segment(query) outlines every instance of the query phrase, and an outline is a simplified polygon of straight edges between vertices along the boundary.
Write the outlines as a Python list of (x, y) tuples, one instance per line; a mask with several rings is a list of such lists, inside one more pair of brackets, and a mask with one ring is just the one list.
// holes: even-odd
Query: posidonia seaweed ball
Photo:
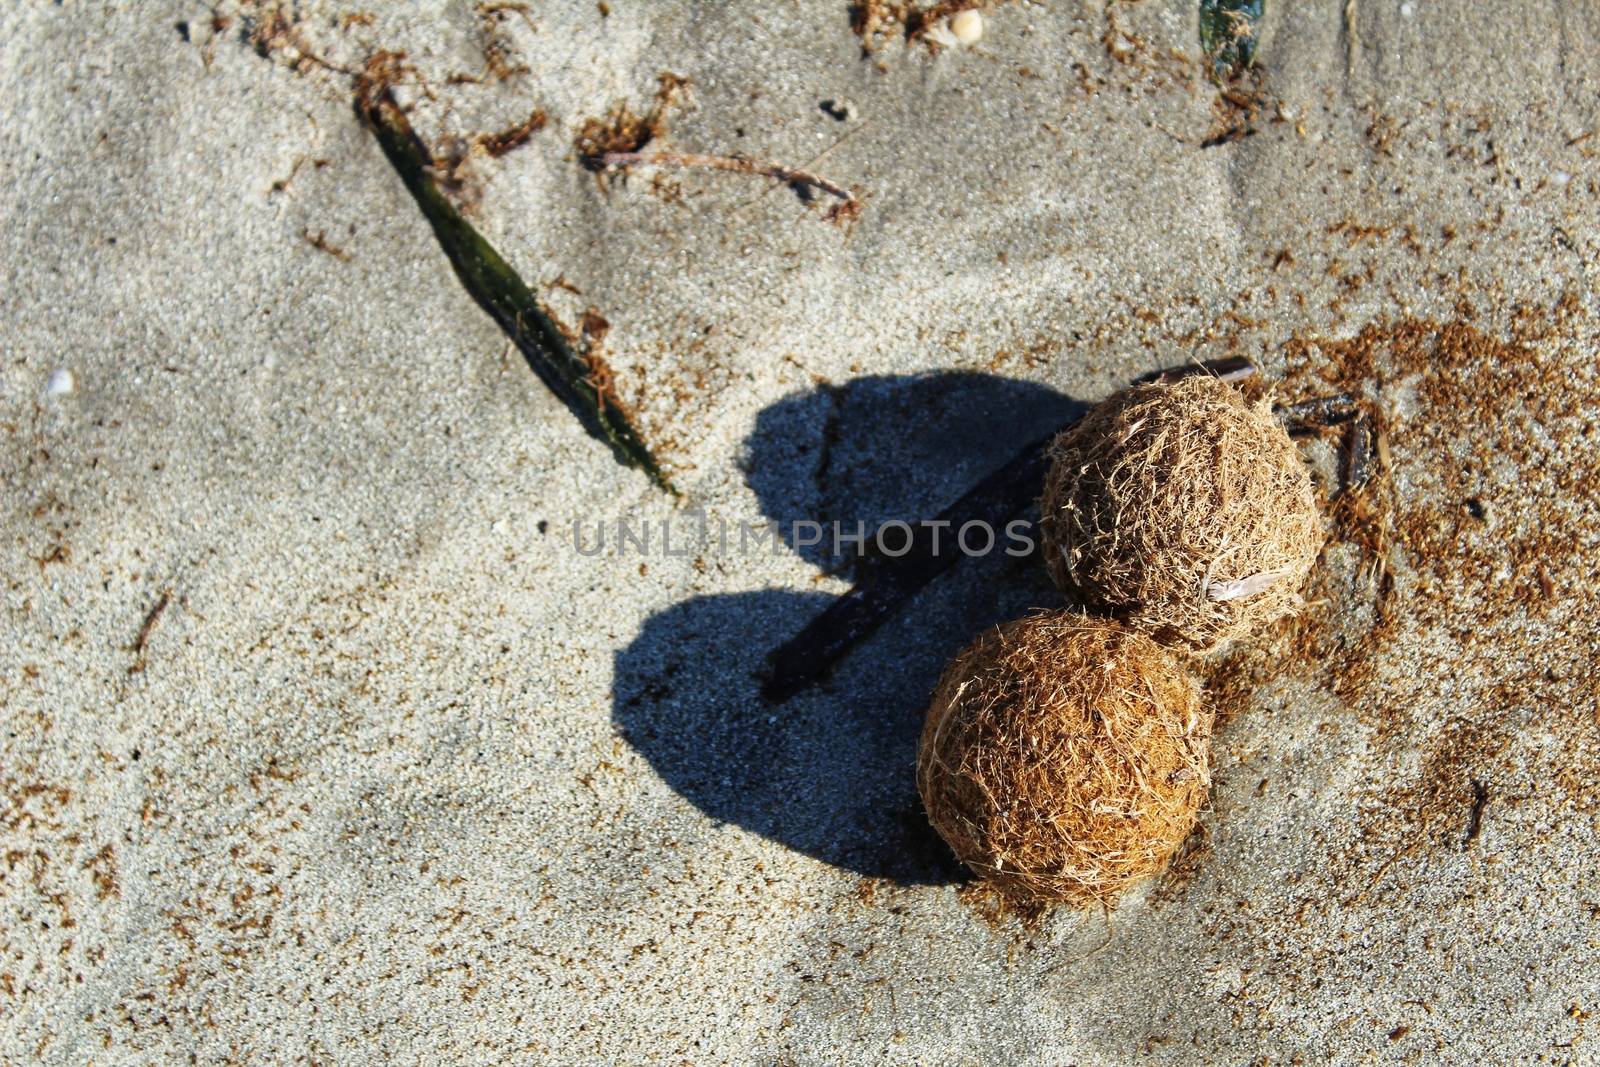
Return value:
[(1013, 899), (1028, 903), (1108, 904), (1131, 885), (1162, 870), (1189, 834), (1208, 793), (1211, 719), (1197, 684), (1173, 652), (1114, 622), (1059, 611), (1012, 622), (983, 635), (949, 663), (933, 696), (921, 738), (917, 785), (931, 823), (964, 863)]
[(1322, 529), (1309, 472), (1266, 399), (1251, 404), (1233, 385), (1198, 375), (1173, 382), (1141, 385), (1112, 396), (1055, 439), (1040, 507), (1045, 559), (1056, 585), (1092, 610), (1118, 618), (1159, 640), (1204, 652), (1250, 633), (1298, 608), (1302, 586), (1322, 547)]

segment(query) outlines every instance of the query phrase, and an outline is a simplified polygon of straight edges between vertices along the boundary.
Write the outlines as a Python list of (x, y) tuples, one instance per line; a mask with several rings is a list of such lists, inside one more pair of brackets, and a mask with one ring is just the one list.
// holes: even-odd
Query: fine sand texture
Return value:
[[(51, 3), (17, 0), (0, 16), (0, 1063), (953, 1064), (1595, 1063), (1600, 1054), (1600, 379), (1600, 5), (1556, 0), (1495, 7), (1458, 0), (1273, 2), (1259, 27), (1259, 72), (1222, 91), (1205, 76), (1194, 0), (1058, 0), (987, 4), (981, 40), (948, 47), (834, 0)], [(1215, 713), (1211, 798), (1173, 867), (1109, 911), (1016, 914), (969, 881), (922, 815), (915, 782), (916, 736), (944, 661), (992, 624), (1063, 604), (1038, 557), (969, 559), (926, 587), (817, 685), (778, 705), (759, 696), (764, 659), (849, 585), (830, 544), (683, 545), (694, 526), (931, 518), (1032, 439), (1156, 367), (1246, 356), (1284, 402), (1347, 393), (1377, 427), (1367, 483), (1344, 492), (1341, 428), (1303, 438), (1328, 536), (1298, 614), (1199, 665)], [(617, 461), (540, 381), (467, 291), (355, 107), (356, 75), (381, 52), (449, 196), (587, 350), (683, 493), (675, 499)], [(740, 169), (655, 166), (597, 175), (573, 147), (585, 132), (644, 150), (737, 157), (804, 169), (853, 193), (860, 211)], [(616, 541), (620, 520), (655, 531), (648, 552)]]

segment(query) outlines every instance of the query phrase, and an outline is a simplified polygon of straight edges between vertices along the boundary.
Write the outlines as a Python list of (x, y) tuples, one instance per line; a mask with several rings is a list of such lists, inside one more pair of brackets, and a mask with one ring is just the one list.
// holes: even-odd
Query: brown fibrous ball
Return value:
[(1322, 530), (1309, 473), (1266, 398), (1251, 404), (1233, 385), (1198, 375), (1173, 382), (1141, 385), (1112, 396), (1054, 440), (1041, 505), (1041, 525), (1047, 566), (1058, 587), (1090, 609), (1118, 618), (1163, 642), (1205, 652), (1253, 632), (1300, 607), (1300, 590), (1322, 547)]
[(1110, 904), (1128, 886), (1161, 870), (1192, 830), (1208, 790), (1211, 718), (1196, 683), (1172, 652), (1116, 623), (1059, 611), (995, 627), (949, 663), (935, 692), (923, 730), (918, 761), (918, 787), (931, 823), (961, 860), (1011, 898), (1024, 903)]

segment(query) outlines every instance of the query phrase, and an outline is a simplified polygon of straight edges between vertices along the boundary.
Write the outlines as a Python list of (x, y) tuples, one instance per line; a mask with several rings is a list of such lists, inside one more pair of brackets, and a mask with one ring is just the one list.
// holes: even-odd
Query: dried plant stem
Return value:
[(801, 169), (774, 163), (737, 157), (669, 152), (608, 152), (594, 158), (593, 162), (604, 167), (648, 166), (713, 169), (768, 177), (792, 186), (814, 188), (852, 204), (857, 203), (857, 197), (852, 191), (826, 178)]

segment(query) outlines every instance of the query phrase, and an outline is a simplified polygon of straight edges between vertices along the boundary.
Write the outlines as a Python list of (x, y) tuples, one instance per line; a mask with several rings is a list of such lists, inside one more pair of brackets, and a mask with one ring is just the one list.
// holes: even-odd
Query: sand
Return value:
[[(1193, 4), (1171, 0), (999, 5), (973, 48), (882, 47), (865, 59), (843, 3), (609, 3), (478, 12), (474, 4), (298, 4), (287, 31), (255, 4), (8, 5), (0, 22), (0, 471), (4, 478), (0, 731), (0, 1062), (987, 1063), (1590, 1062), (1600, 996), (1596, 672), (1596, 118), (1600, 15), (1583, 3), (1522, 5), (1502, 40), (1479, 5), (1445, 2), (1271, 5), (1261, 39), (1266, 97), (1250, 119), (1199, 76)], [(572, 523), (681, 520), (696, 505), (730, 523), (930, 516), (1065, 412), (1159, 366), (1227, 354), (1252, 357), (1290, 399), (1351, 389), (1383, 418), (1391, 472), (1330, 511), (1330, 543), (1304, 616), (1209, 671), (1220, 716), (1206, 829), (1170, 876), (1108, 914), (995, 917), (930, 834), (916, 801), (912, 761), (924, 703), (945, 658), (993, 622), (1060, 603), (1036, 560), (973, 560), (932, 585), (817, 689), (771, 708), (751, 678), (765, 655), (847, 585), (815, 548), (676, 556), (576, 552)], [(677, 503), (613, 460), (541, 386), (459, 284), (405, 191), (352, 111), (349, 69), (380, 48), (406, 52), (421, 81), (402, 90), (421, 134), (442, 147), (548, 112), (549, 125), (504, 157), (471, 159), (460, 194), (479, 226), (568, 323), (598, 308), (617, 385), (687, 496)], [(577, 128), (621, 102), (647, 110), (663, 70), (689, 78), (661, 146), (800, 164), (863, 194), (866, 211), (847, 229), (762, 178), (716, 171), (640, 172), (603, 190), (571, 155)], [(1306, 444), (1331, 494), (1336, 439)]]

